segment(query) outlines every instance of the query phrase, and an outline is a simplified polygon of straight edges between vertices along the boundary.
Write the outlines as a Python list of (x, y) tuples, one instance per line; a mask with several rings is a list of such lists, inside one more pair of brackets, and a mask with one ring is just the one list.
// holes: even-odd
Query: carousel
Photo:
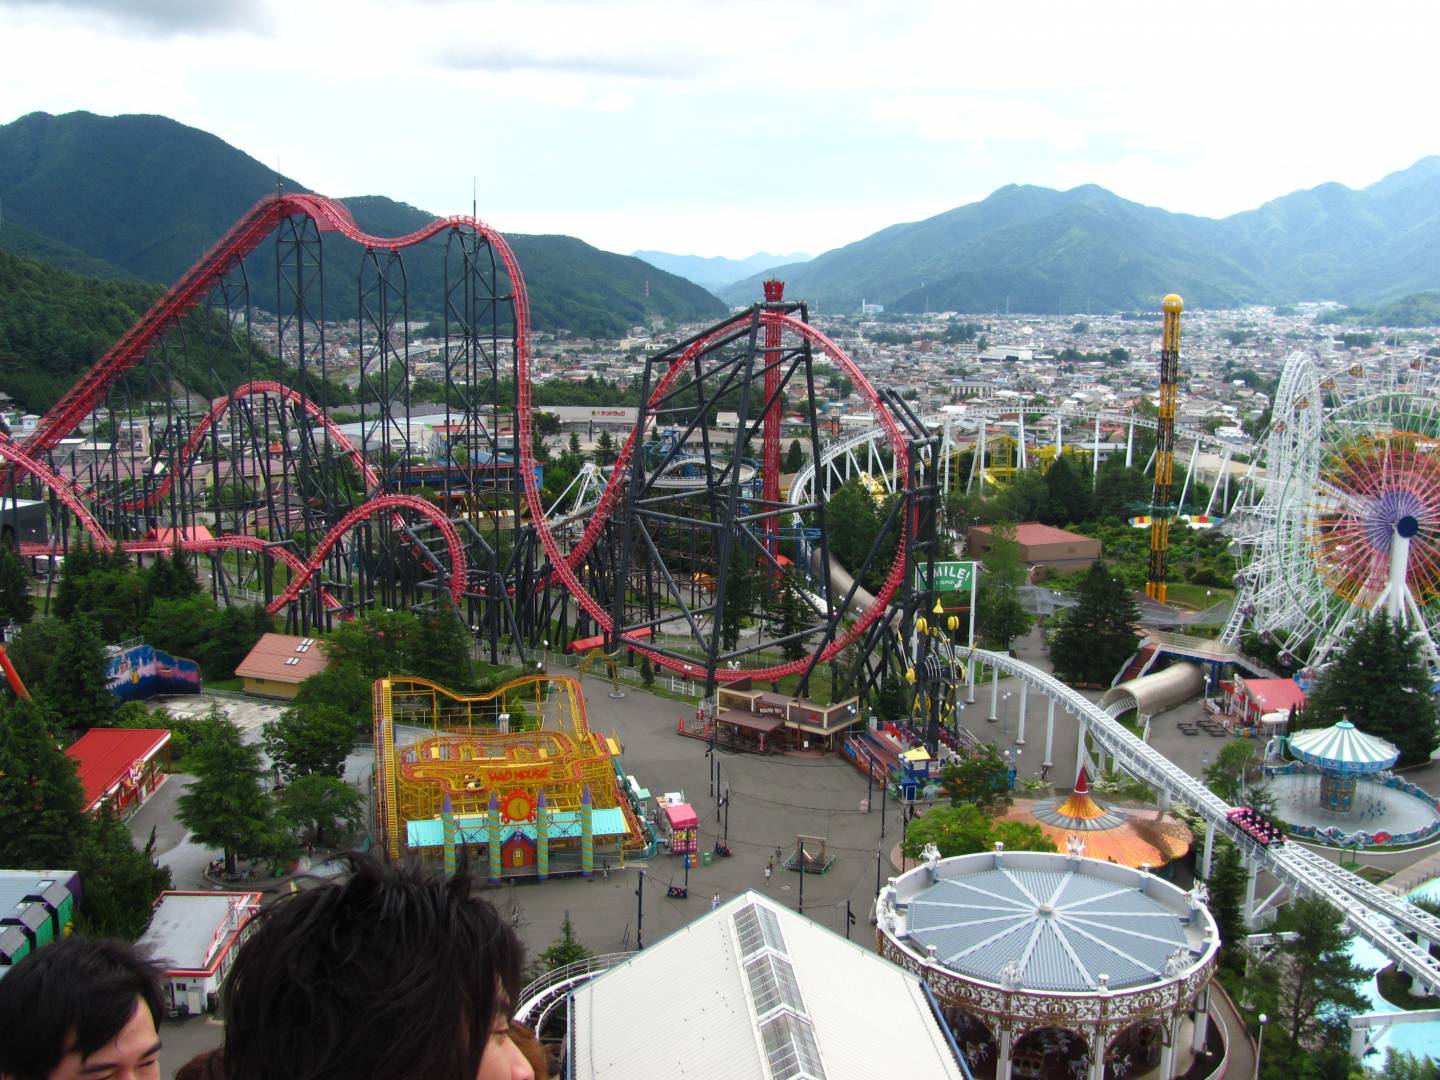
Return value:
[(1208, 993), (1220, 942), (1202, 885), (1187, 892), (1144, 871), (1084, 857), (1084, 840), (1072, 835), (1066, 853), (992, 851), (942, 860), (932, 845), (922, 865), (890, 881), (877, 900), (877, 937), (880, 953), (925, 980), (939, 1001), (976, 1077), (998, 1080), (1120, 1080), (1147, 1075), (1166, 1080), (1185, 1074), (1203, 1054), (1218, 1068), (1225, 1052), (1208, 1015)]
[(1319, 796), (1322, 807), (1334, 814), (1348, 814), (1353, 811), (1359, 776), (1389, 770), (1399, 757), (1398, 749), (1387, 741), (1360, 731), (1345, 718), (1328, 728), (1307, 731), (1291, 736), (1288, 741), (1289, 753), (1297, 760), (1320, 771)]

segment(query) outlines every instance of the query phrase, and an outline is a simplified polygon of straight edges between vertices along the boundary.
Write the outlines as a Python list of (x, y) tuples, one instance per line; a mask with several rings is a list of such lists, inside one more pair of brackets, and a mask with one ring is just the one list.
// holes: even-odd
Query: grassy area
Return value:
[(1235, 593), (1235, 589), (1199, 585), (1182, 582), (1166, 583), (1167, 602), (1201, 610), (1223, 601), (1233, 601)]
[(1409, 992), (1413, 982), (1411, 975), (1398, 971), (1393, 964), (1379, 971), (1377, 979), (1378, 988), (1382, 997), (1397, 1008), (1403, 1010), (1433, 1009), (1438, 1004), (1435, 997), (1418, 997)]
[(1343, 868), (1373, 884), (1380, 884), (1394, 876), (1392, 871), (1376, 866), (1368, 865), (1360, 865), (1354, 862), (1346, 862), (1341, 864)]
[(243, 680), (239, 677), (223, 678), (212, 678), (206, 677), (203, 681), (203, 689), (236, 692), (244, 692)]

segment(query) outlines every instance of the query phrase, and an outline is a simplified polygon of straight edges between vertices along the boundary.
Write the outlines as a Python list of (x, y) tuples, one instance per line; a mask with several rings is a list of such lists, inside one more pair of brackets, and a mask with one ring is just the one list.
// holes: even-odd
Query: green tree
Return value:
[(59, 748), (53, 718), (40, 702), (0, 700), (0, 822), (0, 866), (14, 868), (60, 866), (72, 861), (77, 838), (85, 828), (84, 794), (72, 760)]
[(1432, 1057), (1421, 1058), (1409, 1052), (1391, 1047), (1386, 1050), (1384, 1064), (1380, 1074), (1381, 1080), (1440, 1080), (1440, 1062)]
[(273, 842), (271, 804), (262, 786), (263, 775), (258, 748), (245, 743), (238, 728), (216, 707), (197, 725), (189, 763), (194, 778), (178, 801), (178, 819), (195, 834), (196, 841), (223, 849), (227, 876), (234, 877), (236, 858), (265, 852)]
[(1056, 674), (1068, 682), (1108, 684), (1137, 647), (1139, 640), (1134, 628), (1139, 622), (1140, 614), (1127, 586), (1110, 572), (1103, 562), (1096, 560), (1078, 585), (1076, 605), (1056, 618), (1050, 637), (1049, 652)]
[(736, 649), (745, 618), (752, 613), (755, 602), (758, 575), (748, 542), (744, 536), (736, 536), (733, 541), (724, 592), (724, 609), (721, 616), (721, 636), (722, 646), (727, 649)]
[(371, 611), (359, 618), (340, 625), (322, 640), (321, 646), (335, 666), (352, 669), (371, 680), (407, 671), (409, 659), (408, 643), (416, 630), (417, 618), (408, 612)]
[(654, 666), (649, 656), (644, 656), (641, 663), (640, 670), (642, 685), (648, 688), (654, 685), (655, 681), (655, 673)]
[(30, 577), (25, 568), (23, 560), (11, 544), (0, 545), (0, 618), (15, 623), (26, 623), (32, 618), (34, 611), (34, 602), (31, 590)]
[(797, 593), (797, 586), (793, 574), (787, 573), (778, 586), (777, 615), (779, 635), (784, 639), (781, 648), (783, 658), (788, 661), (804, 659), (809, 653), (805, 640), (795, 636), (803, 630), (805, 624), (803, 604)]
[(104, 646), (92, 621), (84, 614), (76, 614), (69, 622), (54, 654), (43, 687), (44, 696), (63, 724), (71, 729), (108, 725), (113, 719), (115, 700), (106, 686)]
[(1093, 495), (1093, 513), (1098, 520), (1119, 522), (1141, 513), (1147, 514), (1154, 486), (1140, 469), (1124, 466), (1123, 457), (1117, 455), (1106, 460), (1101, 466)]
[(803, 469), (805, 462), (805, 456), (800, 441), (796, 439), (792, 439), (787, 451), (783, 467), (785, 473), (794, 475)]
[(1081, 474), (1070, 457), (1062, 453), (1057, 456), (1043, 476), (1047, 494), (1044, 516), (1039, 519), (1048, 524), (1059, 526), (1087, 521), (1092, 513), (1092, 501), (1089, 477)]
[(6, 647), (9, 656), (22, 680), (32, 694), (43, 693), (43, 685), (48, 676), (52, 659), (60, 647), (60, 642), (68, 633), (66, 626), (60, 619), (42, 617), (24, 625)]
[(1223, 968), (1237, 975), (1244, 972), (1246, 928), (1244, 909), (1247, 880), (1247, 872), (1239, 849), (1230, 842), (1220, 839), (1217, 844), (1210, 876), (1205, 880), (1208, 891), (1208, 908), (1217, 925), (1221, 942), (1220, 963)]
[(137, 849), (127, 828), (115, 814), (102, 812), (89, 817), (79, 843), (74, 863), (84, 885), (80, 909), (82, 930), (88, 935), (115, 936), (134, 941), (143, 934), (151, 921), (154, 901), (161, 892), (172, 887), (171, 872), (156, 862), (154, 855), (154, 830), (144, 849)]
[(473, 683), (473, 665), (470, 633), (447, 599), (438, 610), (429, 611), (420, 616), (412, 634), (406, 644), (406, 672), (430, 679), (452, 688), (467, 688)]
[(209, 595), (196, 594), (178, 597), (161, 596), (154, 600), (144, 621), (138, 629), (145, 640), (156, 648), (176, 656), (193, 659), (200, 663), (204, 672), (212, 677), (218, 677), (218, 672), (212, 671), (208, 662), (210, 653), (216, 642), (220, 611)]
[(942, 771), (940, 781), (941, 789), (954, 807), (973, 806), (987, 813), (995, 813), (1011, 804), (1009, 768), (994, 744), (986, 744), (967, 753), (958, 764), (949, 765)]
[(312, 838), (316, 846), (322, 846), (348, 835), (360, 826), (364, 819), (364, 800), (360, 792), (335, 776), (312, 773), (297, 777), (276, 793), (280, 817), (300, 839)]
[(209, 642), (198, 654), (192, 657), (200, 663), (204, 671), (212, 678), (231, 678), (236, 668), (264, 634), (274, 630), (273, 620), (262, 605), (232, 606), (219, 609), (211, 618)]
[(344, 761), (353, 744), (355, 725), (351, 717), (335, 706), (326, 704), (293, 705), (282, 712), (278, 719), (265, 723), (262, 730), (264, 749), (286, 780), (292, 783), (300, 777), (313, 774), (337, 777), (343, 775)]
[(1275, 924), (1276, 933), (1295, 933), (1295, 939), (1280, 943), (1277, 959), (1280, 969), (1278, 1018), (1292, 1045), (1310, 1049), (1345, 1036), (1347, 1016), (1368, 1007), (1369, 1001), (1358, 987), (1374, 973), (1357, 965), (1348, 954), (1348, 937), (1341, 912), (1321, 898), (1301, 897), (1283, 909)]
[(372, 679), (354, 668), (338, 665), (309, 677), (301, 684), (293, 702), (295, 707), (333, 707), (349, 717), (356, 729), (369, 732), (372, 721)]
[(973, 805), (943, 806), (931, 808), (916, 816), (906, 827), (902, 851), (907, 858), (919, 858), (927, 844), (934, 843), (943, 858), (992, 850), (996, 842), (1003, 843), (1007, 850), (1056, 851), (1055, 845), (1038, 826), (1016, 821), (994, 821), (983, 810)]
[(188, 565), (185, 554), (177, 548), (169, 558), (162, 552), (157, 554), (144, 575), (145, 591), (151, 601), (163, 599), (177, 599), (197, 595), (200, 590), (198, 581)]
[(981, 560), (985, 573), (978, 583), (976, 613), (977, 633), (987, 644), (1002, 650), (1007, 649), (1012, 641), (1029, 630), (1032, 620), (1021, 603), (1019, 589), (1025, 582), (1026, 574), (1013, 524), (998, 522), (991, 527), (991, 541)]
[(611, 433), (607, 430), (602, 430), (597, 440), (596, 446), (593, 457), (597, 465), (608, 466), (614, 463), (618, 456), (618, 451)]
[(1015, 522), (1045, 521), (1049, 516), (1049, 489), (1042, 474), (1036, 469), (1017, 470), (993, 498), (994, 511), (1000, 519)]
[(583, 458), (581, 443), (577, 431), (572, 430), (569, 436), (567, 446), (568, 453), (574, 456), (575, 459), (579, 460)]
[(904, 686), (898, 677), (892, 672), (886, 674), (881, 683), (873, 706), (876, 717), (883, 722), (895, 722), (908, 717), (910, 710), (909, 699)]
[(1328, 726), (1346, 718), (1360, 730), (1393, 742), (1401, 752), (1400, 766), (1426, 762), (1437, 741), (1435, 704), (1430, 692), (1430, 679), (1416, 639), (1405, 626), (1393, 622), (1382, 612), (1360, 622), (1340, 653), (1324, 668), (1297, 723), (1304, 728)]
[(595, 954), (577, 938), (568, 911), (564, 915), (560, 936), (549, 946), (540, 952), (532, 965), (529, 974), (533, 978), (562, 967), (588, 959)]
[(1256, 739), (1231, 739), (1222, 746), (1214, 761), (1204, 772), (1205, 784), (1218, 796), (1233, 805), (1253, 805), (1251, 798), (1255, 791), (1255, 785), (1263, 779), (1263, 744)]
[(1011, 820), (997, 820), (992, 823), (991, 832), (992, 848), (994, 842), (1002, 842), (1006, 850), (1023, 851), (1056, 852), (1057, 847), (1052, 839), (1037, 825)]

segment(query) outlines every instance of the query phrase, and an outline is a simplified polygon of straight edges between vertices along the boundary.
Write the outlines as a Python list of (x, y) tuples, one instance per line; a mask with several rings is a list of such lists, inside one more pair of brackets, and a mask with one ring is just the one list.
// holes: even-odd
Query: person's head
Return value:
[(129, 945), (119, 941), (71, 937), (35, 950), (0, 979), (0, 1078), (7, 1080), (145, 1080), (159, 1076), (160, 1039), (157, 1034), (163, 1008), (160, 970)]
[(325, 1080), (362, 1076), (375, 1080), (531, 1080), (531, 1070), (508, 1037), (509, 1010), (518, 989), (522, 950), (512, 930), (487, 902), (472, 894), (470, 881), (461, 874), (449, 881), (413, 866), (396, 867), (369, 856), (349, 855), (350, 872), (339, 880), (304, 888), (261, 910), (254, 931), (238, 952), (224, 996), (226, 1022), (225, 1075), (233, 1080)]

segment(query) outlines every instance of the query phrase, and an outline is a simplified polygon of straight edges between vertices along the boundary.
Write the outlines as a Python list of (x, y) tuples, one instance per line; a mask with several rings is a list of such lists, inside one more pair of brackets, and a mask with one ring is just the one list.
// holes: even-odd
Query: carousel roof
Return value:
[(1151, 893), (1156, 878), (1140, 886), (1097, 873), (1093, 860), (1051, 855), (1044, 867), (1019, 864), (1014, 869), (976, 857), (959, 876), (944, 876), (909, 899), (907, 935), (923, 950), (935, 946), (935, 959), (949, 969), (986, 982), (1003, 984), (1011, 978), (1026, 989), (1056, 992), (1094, 992), (1105, 982), (1112, 990), (1151, 982), (1166, 975), (1167, 961), (1179, 950), (1189, 955), (1195, 945), (1189, 924), (1176, 904)]
[(1304, 731), (1291, 736), (1288, 743), (1291, 755), (1305, 763), (1338, 772), (1377, 772), (1390, 768), (1399, 757), (1399, 750), (1389, 741), (1362, 732), (1346, 719), (1328, 728)]
[(1102, 806), (1090, 795), (1086, 770), (1082, 767), (1073, 792), (1067, 796), (1034, 803), (1017, 802), (1007, 814), (1007, 819), (1037, 825), (1063, 851), (1071, 835), (1081, 835), (1088, 857), (1135, 868), (1146, 866), (1158, 868), (1185, 854), (1191, 847), (1189, 830), (1173, 816), (1159, 813), (1132, 816)]

